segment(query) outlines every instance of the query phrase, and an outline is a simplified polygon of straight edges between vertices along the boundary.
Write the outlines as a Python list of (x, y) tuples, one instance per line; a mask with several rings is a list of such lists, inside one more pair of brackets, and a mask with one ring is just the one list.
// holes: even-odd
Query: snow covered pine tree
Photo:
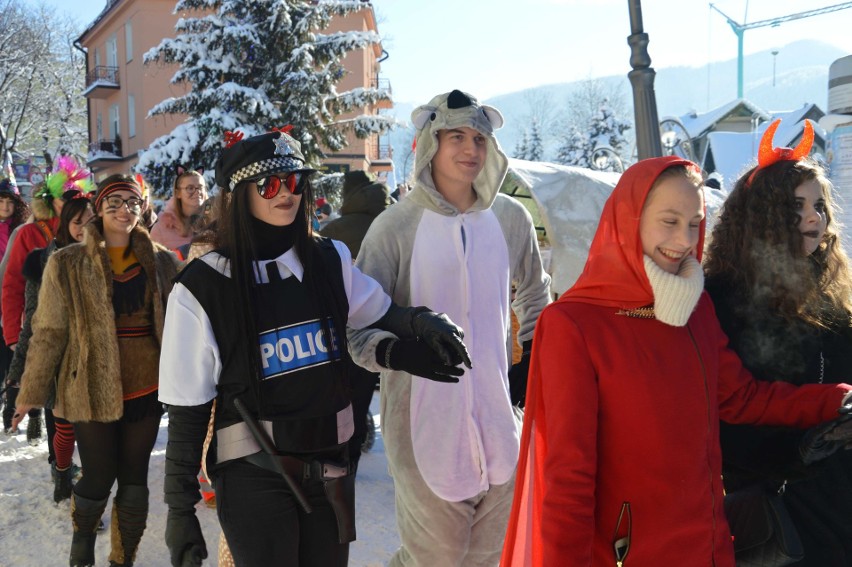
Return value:
[(329, 0), (310, 2), (294, 0), (256, 0), (249, 2), (234, 0), (179, 0), (175, 12), (188, 14), (176, 24), (177, 37), (163, 41), (144, 55), (144, 63), (178, 64), (179, 68), (170, 83), (192, 87), (186, 95), (166, 99), (150, 110), (149, 115), (187, 114), (187, 120), (167, 134), (158, 138), (140, 155), (137, 169), (158, 192), (170, 185), (172, 165), (181, 164), (212, 172), (225, 131), (239, 129), (248, 137), (289, 123), (294, 126), (292, 134), (299, 140), (308, 165), (317, 167), (324, 151), (338, 151), (346, 145), (346, 132), (351, 130), (360, 138), (387, 131), (394, 122), (390, 117), (365, 114), (340, 120), (340, 115), (389, 98), (387, 91), (371, 88), (359, 88), (339, 93), (335, 87), (345, 72), (341, 61), (348, 52), (379, 44), (380, 37), (373, 31), (348, 31), (322, 34), (333, 18), (364, 8), (362, 2)]

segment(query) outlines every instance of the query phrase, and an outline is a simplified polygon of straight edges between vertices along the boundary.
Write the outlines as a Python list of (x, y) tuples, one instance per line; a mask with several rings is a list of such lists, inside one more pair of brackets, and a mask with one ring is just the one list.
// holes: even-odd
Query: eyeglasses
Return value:
[(106, 196), (104, 200), (109, 208), (119, 209), (126, 204), (129, 212), (138, 214), (141, 210), (143, 203), (141, 199), (134, 197), (126, 199), (116, 195)]
[(189, 196), (191, 196), (203, 190), (205, 188), (200, 185), (188, 185), (181, 188), (181, 190)]
[(291, 172), (283, 179), (275, 175), (255, 180), (257, 188), (258, 194), (265, 199), (271, 199), (278, 195), (282, 185), (286, 186), (289, 192), (294, 195), (301, 195), (304, 191), (308, 175), (300, 172)]

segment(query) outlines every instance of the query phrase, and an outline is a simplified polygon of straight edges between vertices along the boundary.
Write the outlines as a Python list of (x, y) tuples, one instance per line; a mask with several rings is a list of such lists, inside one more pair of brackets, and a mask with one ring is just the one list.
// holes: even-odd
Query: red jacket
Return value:
[(536, 326), (515, 496), (501, 565), (611, 567), (615, 565), (614, 540), (629, 536), (630, 546), (623, 567), (697, 566), (734, 567), (733, 548), (723, 510), (719, 418), (734, 423), (782, 424), (807, 427), (835, 417), (849, 385), (811, 385), (798, 388), (786, 383), (758, 382), (744, 369), (719, 326), (710, 298), (704, 292), (685, 327), (670, 326), (657, 320), (625, 316), (618, 311), (652, 303), (654, 295), (644, 271), (637, 231), (641, 210), (654, 179), (670, 164), (685, 163), (670, 157), (642, 162), (626, 171), (605, 208), (584, 272), (576, 286), (543, 312)]
[[(2, 308), (2, 317), (3, 335), (5, 343), (10, 346), (17, 343), (22, 324), (24, 309), (25, 280), (22, 271), (24, 262), (28, 254), (34, 249), (46, 247), (49, 241), (53, 239), (59, 224), (59, 217), (42, 220), (25, 224), (19, 228), (13, 242), (2, 283), (2, 296), (0, 300), (0, 308)], [(45, 228), (49, 234), (45, 234)]]

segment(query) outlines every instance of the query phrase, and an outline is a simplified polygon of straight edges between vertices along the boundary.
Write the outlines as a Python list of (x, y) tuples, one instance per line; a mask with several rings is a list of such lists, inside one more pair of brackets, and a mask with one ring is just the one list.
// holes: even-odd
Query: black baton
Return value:
[(241, 417), (248, 427), (252, 435), (261, 447), (264, 452), (273, 458), (271, 459), (276, 470), (283, 478), (299, 504), (306, 513), (311, 513), (312, 509), (303, 492), (284, 468), (282, 462), (277, 458), (280, 456), (277, 452), (271, 440), (265, 430), (261, 428), (257, 421), (253, 417), (239, 398), (234, 397), (234, 405)]

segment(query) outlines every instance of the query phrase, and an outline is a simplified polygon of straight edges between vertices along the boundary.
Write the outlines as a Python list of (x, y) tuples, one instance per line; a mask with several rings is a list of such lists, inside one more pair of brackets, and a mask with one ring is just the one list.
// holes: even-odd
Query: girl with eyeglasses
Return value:
[(201, 171), (189, 170), (179, 167), (175, 178), (172, 198), (168, 200), (163, 210), (158, 214), (157, 221), (151, 230), (151, 236), (153, 240), (173, 250), (190, 243), (194, 235), (191, 221), (194, 216), (202, 213), (204, 204), (208, 197), (207, 184)]
[(70, 567), (94, 565), (96, 529), (114, 483), (119, 484), (113, 502), (110, 567), (131, 567), (147, 521), (149, 492), (147, 484), (149, 458), (158, 433), (162, 407), (157, 398), (158, 370), (166, 301), (177, 272), (178, 260), (164, 247), (151, 241), (148, 231), (138, 225), (143, 206), (142, 193), (137, 181), (130, 176), (112, 175), (99, 184), (94, 206), (97, 217), (85, 227), (83, 242), (65, 247), (51, 255), (44, 269), (38, 307), (32, 321), (33, 332), (14, 419), (19, 420), (30, 407), (44, 405), (55, 379), (55, 410), (73, 424), (84, 475), (73, 489), (71, 508), (73, 532), (70, 555)]
[[(216, 249), (189, 264), (181, 273), (170, 298), (160, 368), (160, 400), (169, 406), (169, 431), (164, 488), (169, 509), (165, 536), (173, 565), (200, 565), (208, 552), (194, 508), (200, 497), (197, 476), (212, 412), (214, 434), (205, 462), (213, 480), (220, 523), (236, 564), (242, 567), (294, 566), (305, 567), (342, 567), (347, 565), (349, 544), (354, 538), (354, 475), (349, 464), (347, 444), (354, 430), (346, 362), (346, 327), (375, 327), (388, 332), (378, 334), (384, 345), (379, 363), (434, 380), (455, 383), (463, 372), (458, 365), (470, 362), (458, 328), (445, 317), (424, 308), (397, 308), (376, 282), (355, 268), (345, 244), (316, 236), (311, 227), (313, 195), (308, 168), (299, 143), (283, 129), (245, 139), (241, 133), (228, 133), (229, 141), (216, 166), (216, 180), (221, 189)], [(413, 343), (425, 345), (422, 357), (407, 356)], [(194, 337), (191, 346), (180, 339)]]

